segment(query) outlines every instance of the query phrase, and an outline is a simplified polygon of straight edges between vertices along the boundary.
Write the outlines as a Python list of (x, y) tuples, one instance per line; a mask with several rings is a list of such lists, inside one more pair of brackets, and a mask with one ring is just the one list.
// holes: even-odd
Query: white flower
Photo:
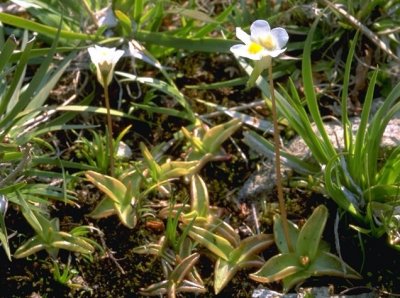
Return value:
[(105, 26), (108, 28), (113, 28), (117, 26), (118, 25), (118, 21), (117, 18), (116, 18), (111, 5), (108, 6), (95, 13), (95, 17), (97, 21), (97, 24), (100, 28), (101, 26)]
[(97, 73), (97, 77), (101, 85), (105, 88), (111, 83), (114, 70), (116, 64), (125, 52), (121, 50), (116, 50), (116, 48), (111, 48), (103, 47), (95, 45), (96, 46), (88, 48), (88, 51), (93, 64), (95, 64)]
[(260, 60), (264, 57), (270, 56), (271, 57), (276, 57), (286, 50), (285, 45), (287, 44), (289, 37), (285, 29), (279, 27), (271, 30), (269, 23), (263, 20), (257, 20), (251, 24), (250, 30), (251, 34), (249, 35), (240, 28), (236, 27), (236, 36), (245, 44), (234, 45), (230, 49), (235, 55), (252, 59), (253, 60)]

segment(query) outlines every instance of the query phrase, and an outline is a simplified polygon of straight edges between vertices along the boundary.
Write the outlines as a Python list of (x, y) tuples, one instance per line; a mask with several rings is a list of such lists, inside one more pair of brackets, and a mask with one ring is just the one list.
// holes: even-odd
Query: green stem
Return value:
[(110, 176), (114, 177), (114, 148), (113, 139), (112, 120), (110, 110), (110, 105), (108, 88), (107, 84), (104, 84), (104, 90), (105, 102), (107, 113), (108, 142), (110, 157)]
[(280, 156), (280, 143), (278, 127), (278, 119), (277, 114), (275, 94), (273, 81), (272, 70), (272, 64), (269, 60), (268, 67), (269, 81), (271, 98), (272, 104), (273, 126), (274, 127), (273, 132), (275, 155), (275, 163), (276, 183), (278, 195), (279, 205), (282, 220), (282, 224), (285, 238), (287, 243), (288, 249), (291, 253), (293, 251), (293, 247), (289, 235), (289, 230), (287, 218), (287, 214), (285, 204), (282, 183), (281, 171)]

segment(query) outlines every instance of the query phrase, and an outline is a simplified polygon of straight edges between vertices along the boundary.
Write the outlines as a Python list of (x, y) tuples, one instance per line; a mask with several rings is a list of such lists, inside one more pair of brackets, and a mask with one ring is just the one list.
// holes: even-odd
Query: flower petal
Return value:
[(267, 50), (263, 51), (262, 55), (265, 56), (269, 56), (273, 58), (278, 56), (285, 51), (286, 51), (286, 48), (282, 49), (280, 49), (272, 50), (273, 51)]
[(278, 48), (281, 49), (286, 45), (289, 39), (289, 38), (288, 34), (286, 30), (280, 27), (278, 27), (271, 30), (271, 34), (275, 39), (275, 40), (277, 43)]
[(97, 46), (94, 47), (90, 47), (88, 48), (88, 52), (90, 56), (92, 62), (97, 65), (99, 63), (98, 58), (97, 51), (95, 47)]
[(271, 31), (270, 26), (268, 22), (264, 20), (255, 20), (257, 21), (253, 22), (250, 28), (251, 36), (252, 39), (256, 40), (261, 36), (263, 36)]
[(237, 56), (248, 58), (254, 60), (259, 60), (263, 57), (262, 56), (263, 51), (256, 53), (253, 54), (248, 51), (248, 47), (247, 45), (239, 44), (240, 45), (235, 45), (230, 48), (231, 52), (232, 52)]
[(249, 35), (244, 31), (241, 28), (237, 27), (236, 28), (236, 37), (242, 41), (243, 43), (248, 44), (251, 42), (251, 39)]

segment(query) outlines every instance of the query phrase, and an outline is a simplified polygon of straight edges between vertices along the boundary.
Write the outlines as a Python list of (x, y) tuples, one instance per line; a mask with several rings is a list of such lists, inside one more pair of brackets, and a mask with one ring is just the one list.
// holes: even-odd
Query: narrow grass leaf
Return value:
[[(45, 25), (32, 21), (22, 17), (20, 17), (5, 13), (0, 13), (0, 22), (13, 26), (24, 29), (36, 32), (47, 36), (53, 38), (55, 38), (57, 34), (57, 28), (50, 26)], [(94, 35), (81, 33), (77, 33), (69, 31), (61, 30), (60, 33), (60, 37), (63, 38), (75, 40), (83, 40), (85, 41), (90, 40), (94, 41), (102, 38), (100, 36)]]
[(326, 164), (330, 158), (336, 154), (336, 152), (331, 143), (325, 129), (320, 113), (319, 108), (314, 89), (314, 86), (312, 74), (311, 53), (311, 49), (312, 41), (316, 27), (319, 21), (319, 18), (314, 21), (306, 40), (305, 45), (302, 63), (302, 72), (304, 88), (304, 92), (306, 97), (307, 105), (310, 111), (310, 113), (314, 121), (323, 140), (321, 144), (324, 149), (325, 159), (324, 164)]

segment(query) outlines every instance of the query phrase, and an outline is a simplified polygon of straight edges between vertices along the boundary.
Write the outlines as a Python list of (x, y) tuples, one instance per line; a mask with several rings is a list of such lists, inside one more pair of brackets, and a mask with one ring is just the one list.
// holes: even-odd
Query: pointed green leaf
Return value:
[(1, 50), (0, 55), (0, 73), (2, 73), (5, 66), (7, 64), (17, 46), (17, 42), (14, 35), (11, 35), (4, 44)]
[(234, 264), (228, 261), (218, 258), (216, 264), (215, 262), (214, 277), (214, 291), (217, 296), (219, 293), (228, 283), (234, 276), (240, 268)]
[(63, 249), (66, 250), (83, 254), (90, 254), (94, 251), (93, 250), (89, 250), (75, 243), (73, 243), (69, 241), (63, 240), (58, 240), (60, 241), (55, 241), (51, 243), (52, 247), (59, 249)]
[(274, 243), (274, 238), (272, 234), (258, 234), (260, 235), (255, 235), (248, 237), (241, 241), (238, 247), (230, 254), (229, 258), (230, 262), (235, 263), (239, 263), (244, 261), (251, 257), (256, 255), (260, 253), (269, 247)]
[(132, 34), (132, 24), (130, 18), (120, 10), (115, 10), (115, 15), (118, 19), (123, 31), (123, 35), (126, 36), (131, 36)]
[(178, 292), (187, 292), (199, 294), (206, 293), (207, 291), (203, 284), (199, 284), (199, 283), (188, 280), (183, 280), (181, 284), (178, 287)]
[(150, 296), (163, 295), (167, 293), (168, 282), (169, 281), (165, 280), (158, 283), (153, 284), (146, 288), (141, 288), (140, 291), (142, 295)]
[(86, 178), (97, 187), (102, 191), (111, 199), (116, 203), (120, 204), (124, 199), (127, 190), (125, 185), (121, 182), (115, 178), (92, 171), (86, 171), (85, 174)]
[(229, 241), (229, 242), (233, 247), (237, 247), (238, 246), (240, 242), (240, 238), (238, 234), (228, 223), (216, 216), (212, 215), (211, 215), (206, 218), (204, 218), (200, 217), (196, 218), (196, 225), (216, 234)]
[(168, 13), (175, 15), (185, 16), (186, 17), (191, 18), (207, 23), (219, 23), (216, 21), (207, 14), (198, 10), (191, 9), (187, 9), (182, 7), (178, 7), (174, 8), (175, 7), (168, 9), (167, 12)]
[(10, 262), (11, 260), (11, 254), (8, 240), (7, 235), (2, 231), (0, 231), (0, 240), (1, 244), (3, 247), (4, 251), (6, 254)]
[(8, 238), (7, 228), (5, 222), (5, 217), (8, 207), (8, 200), (4, 195), (0, 195), (0, 244), (2, 245), (5, 252), (9, 260), (11, 261), (11, 256)]
[(140, 148), (143, 156), (147, 164), (148, 164), (151, 176), (153, 179), (157, 180), (161, 172), (161, 168), (157, 163), (151, 153), (145, 145), (144, 143), (140, 143)]
[(37, 236), (36, 236), (27, 240), (25, 243), (18, 247), (13, 256), (18, 259), (19, 258), (24, 258), (41, 250), (45, 248), (45, 245), (41, 239)]
[[(234, 249), (232, 245), (225, 239), (203, 228), (193, 225), (191, 230), (188, 231), (189, 236), (197, 242), (205, 247), (218, 256), (225, 260), (228, 260), (230, 254)], [(182, 225), (179, 226), (182, 227)]]
[[(284, 232), (281, 218), (279, 215), (275, 215), (274, 218), (274, 227), (273, 225), (274, 236), (275, 242), (278, 248), (278, 250), (282, 253), (288, 253), (289, 251)], [(296, 243), (298, 238), (299, 232), (298, 228), (295, 224), (288, 220), (289, 235), (292, 245)]]
[(191, 210), (193, 210), (197, 212), (198, 216), (203, 217), (207, 217), (209, 214), (209, 199), (208, 190), (206, 185), (201, 177), (197, 174), (196, 174), (192, 176), (191, 181)]
[(198, 253), (193, 253), (195, 254), (190, 255), (182, 260), (171, 273), (168, 280), (172, 281), (177, 285), (178, 285), (182, 282), (185, 277), (192, 269), (194, 265), (198, 260), (200, 256)]
[(295, 286), (300, 283), (311, 277), (312, 275), (309, 271), (305, 270), (303, 270), (295, 273), (283, 279), (283, 291), (286, 292), (288, 291)]
[(212, 153), (217, 153), (217, 152), (224, 141), (230, 137), (241, 125), (241, 121), (237, 119), (233, 119), (228, 122), (218, 125), (212, 128), (205, 133), (203, 140), (203, 146), (207, 152)]
[(98, 205), (95, 208), (89, 215), (91, 217), (97, 219), (104, 218), (108, 217), (117, 213), (117, 212), (114, 206), (114, 202), (110, 199), (107, 197), (103, 199), (102, 199)]
[(76, 236), (66, 232), (61, 231), (57, 233), (64, 239), (64, 240), (77, 245), (88, 251), (94, 252), (94, 248), (90, 243), (86, 241), (84, 237)]
[(114, 204), (117, 211), (117, 213), (122, 223), (127, 227), (131, 229), (132, 229), (136, 226), (137, 222), (137, 217), (136, 212), (132, 206), (132, 205), (121, 206), (121, 205)]
[(297, 255), (293, 253), (282, 254), (276, 255), (271, 258), (264, 264), (260, 270), (252, 274), (250, 274), (250, 278), (256, 281), (264, 283), (269, 282), (277, 281), (287, 277), (291, 275), (304, 270), (304, 269), (300, 263)]
[(314, 210), (312, 214), (304, 225), (301, 229), (298, 237), (295, 250), (298, 256), (307, 256), (312, 263), (318, 251), (319, 246), (328, 216), (328, 210), (324, 205), (320, 205)]
[(205, 154), (207, 151), (203, 144), (203, 143), (200, 138), (195, 136), (188, 131), (185, 127), (182, 127), (181, 130), (182, 134), (186, 137), (191, 144), (195, 152), (202, 153), (200, 154)]
[(265, 263), (262, 258), (254, 255), (248, 255), (242, 259), (242, 261), (235, 262), (231, 261), (226, 261), (220, 258), (218, 258), (215, 265), (214, 274), (214, 288), (215, 294), (218, 294), (229, 282), (235, 275), (239, 270), (246, 268), (251, 268), (255, 267), (259, 268)]
[(172, 179), (176, 179), (190, 174), (190, 172), (188, 169), (182, 168), (173, 168), (163, 173), (158, 177), (158, 181), (160, 182), (164, 182)]
[(128, 206), (134, 205), (136, 201), (136, 199), (133, 193), (135, 192), (136, 193), (139, 191), (135, 190), (134, 192), (133, 187), (135, 186), (131, 183), (135, 181), (130, 180), (125, 184), (126, 186), (126, 190), (124, 198), (120, 203), (121, 207), (124, 208)]
[(316, 259), (310, 266), (307, 270), (313, 274), (311, 275), (318, 276), (326, 275), (331, 276), (336, 276), (346, 278), (360, 279), (361, 278), (360, 274), (348, 265), (342, 260), (338, 257), (328, 252), (322, 252), (318, 254)]

